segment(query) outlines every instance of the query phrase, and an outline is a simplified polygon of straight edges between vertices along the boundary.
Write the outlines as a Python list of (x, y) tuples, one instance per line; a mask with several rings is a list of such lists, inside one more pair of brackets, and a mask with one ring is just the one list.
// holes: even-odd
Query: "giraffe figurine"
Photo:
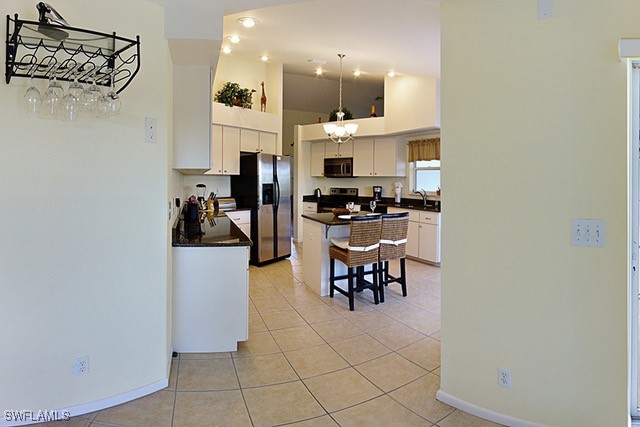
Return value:
[(261, 101), (261, 108), (260, 106), (261, 112), (266, 112), (266, 107), (267, 99), (264, 88), (264, 82), (261, 83), (262, 88)]

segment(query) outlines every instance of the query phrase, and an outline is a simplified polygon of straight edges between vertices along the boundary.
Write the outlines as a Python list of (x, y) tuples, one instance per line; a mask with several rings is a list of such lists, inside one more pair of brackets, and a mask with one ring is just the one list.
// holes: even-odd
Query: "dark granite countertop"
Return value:
[[(421, 199), (417, 199), (405, 198), (401, 199), (401, 203), (395, 203), (394, 198), (389, 198), (383, 197), (381, 200), (377, 201), (377, 205), (380, 206), (402, 208), (426, 211), (435, 212), (441, 212), (441, 204), (439, 200), (427, 200), (427, 206), (424, 206)], [(303, 202), (316, 202), (329, 201), (331, 196), (323, 196), (319, 199), (313, 195), (303, 195)], [(357, 202), (355, 203), (362, 205), (364, 209), (368, 210), (368, 204), (372, 197), (358, 197)]]
[(182, 215), (173, 228), (173, 236), (172, 247), (214, 247), (237, 246), (251, 246), (252, 242), (224, 213), (204, 212), (200, 212), (200, 221), (185, 221)]
[[(349, 225), (350, 221), (347, 219), (342, 219), (335, 216), (331, 213), (304, 213), (302, 217), (328, 226), (339, 225)], [(361, 213), (359, 214), (354, 214), (354, 216), (365, 216), (367, 213)]]

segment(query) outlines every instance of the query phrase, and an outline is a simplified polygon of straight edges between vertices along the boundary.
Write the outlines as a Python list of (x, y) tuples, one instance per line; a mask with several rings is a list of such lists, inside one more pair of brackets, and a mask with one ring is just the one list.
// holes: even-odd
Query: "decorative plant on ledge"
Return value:
[(250, 109), (252, 106), (252, 93), (257, 91), (255, 89), (241, 88), (238, 83), (226, 82), (221, 89), (215, 95), (214, 100), (217, 102), (222, 103), (229, 107), (234, 106), (238, 106)]
[[(343, 120), (349, 120), (353, 119), (353, 115), (352, 114), (346, 107), (342, 107), (342, 111), (344, 114)], [(337, 121), (337, 113), (339, 109), (340, 108), (335, 108), (329, 115), (329, 122)]]

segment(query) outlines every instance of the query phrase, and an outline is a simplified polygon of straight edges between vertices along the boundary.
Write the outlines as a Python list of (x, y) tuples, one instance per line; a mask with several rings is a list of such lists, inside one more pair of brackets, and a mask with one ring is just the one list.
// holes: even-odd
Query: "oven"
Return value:
[(344, 208), (348, 202), (353, 202), (357, 204), (358, 198), (358, 188), (340, 188), (332, 187), (330, 190), (329, 196), (321, 197), (317, 204), (317, 209), (318, 213), (327, 212), (331, 212), (332, 209), (338, 207)]

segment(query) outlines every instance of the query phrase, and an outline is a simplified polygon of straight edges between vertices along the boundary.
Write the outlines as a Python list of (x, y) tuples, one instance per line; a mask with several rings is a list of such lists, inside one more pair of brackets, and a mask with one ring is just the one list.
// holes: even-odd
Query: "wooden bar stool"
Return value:
[[(375, 305), (379, 303), (378, 276), (377, 271), (380, 234), (382, 221), (380, 215), (374, 216), (355, 216), (351, 218), (350, 231), (350, 236), (348, 240), (330, 239), (333, 244), (329, 249), (330, 261), (330, 297), (333, 298), (335, 290), (348, 297), (350, 310), (354, 311), (354, 293), (370, 288), (373, 292)], [(335, 276), (335, 260), (338, 260), (347, 266), (348, 274)], [(371, 264), (373, 269), (372, 282), (365, 280), (364, 266)], [(344, 290), (336, 285), (335, 281), (348, 279), (348, 289)]]
[[(384, 302), (384, 288), (390, 283), (396, 282), (401, 284), (403, 297), (407, 297), (406, 274), (405, 262), (406, 254), (406, 247), (409, 219), (409, 212), (400, 213), (383, 214), (379, 253), (379, 263), (378, 270), (379, 278), (378, 282), (380, 297), (380, 302)], [(389, 274), (389, 260), (400, 259), (400, 277), (394, 277)]]

